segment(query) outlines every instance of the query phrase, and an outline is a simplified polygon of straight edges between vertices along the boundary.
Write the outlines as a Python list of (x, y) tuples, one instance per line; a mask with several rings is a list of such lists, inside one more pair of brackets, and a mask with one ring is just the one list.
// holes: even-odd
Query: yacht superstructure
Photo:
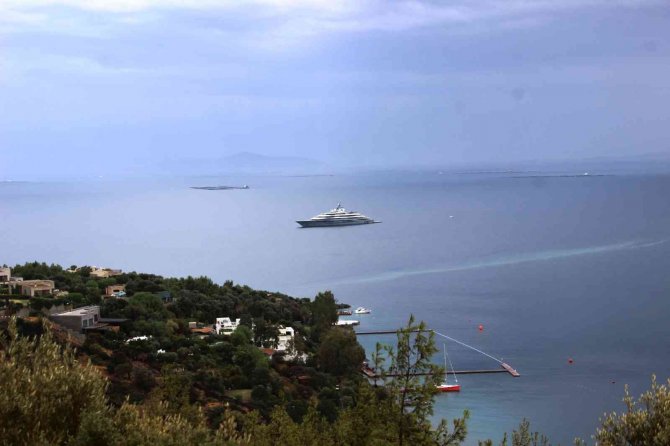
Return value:
[(338, 202), (337, 207), (327, 212), (322, 213), (308, 220), (296, 221), (303, 227), (316, 227), (339, 226), (357, 225), (364, 224), (381, 223), (357, 212), (345, 210)]

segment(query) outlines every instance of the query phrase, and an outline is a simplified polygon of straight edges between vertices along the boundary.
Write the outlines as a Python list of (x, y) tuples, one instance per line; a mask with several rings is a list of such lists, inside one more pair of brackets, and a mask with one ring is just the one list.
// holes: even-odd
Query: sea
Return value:
[[(570, 444), (576, 436), (589, 440), (605, 411), (621, 411), (625, 385), (636, 395), (648, 388), (653, 375), (663, 382), (670, 376), (670, 175), (634, 173), (597, 175), (578, 172), (442, 172), (435, 170), (396, 171), (312, 176), (250, 175), (177, 178), (0, 183), (0, 263), (11, 265), (35, 260), (70, 265), (95, 265), (174, 276), (201, 275), (301, 297), (312, 297), (321, 290), (332, 290), (340, 302), (372, 309), (369, 315), (351, 316), (361, 321), (358, 331), (397, 330), (413, 315), (438, 332), (505, 361), (521, 373), (517, 379), (508, 374), (458, 375), (461, 392), (436, 396), (435, 419), (451, 419), (470, 410), (468, 445), (489, 437), (497, 442), (526, 418), (534, 429), (547, 435), (553, 443)], [(379, 220), (381, 224), (336, 228), (301, 228), (295, 223), (340, 204)], [(441, 362), (444, 347), (456, 370), (496, 369), (496, 360), (438, 335), (436, 361)], [(369, 354), (377, 342), (393, 344), (392, 335), (359, 336)], [(194, 190), (190, 186), (245, 185), (249, 190)]]

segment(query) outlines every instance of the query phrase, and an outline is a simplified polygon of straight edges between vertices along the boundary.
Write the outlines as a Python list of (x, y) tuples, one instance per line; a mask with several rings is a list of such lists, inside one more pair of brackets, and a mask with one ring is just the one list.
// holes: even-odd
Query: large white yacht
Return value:
[(317, 227), (340, 226), (381, 223), (357, 212), (345, 210), (338, 202), (337, 207), (327, 212), (322, 213), (308, 220), (298, 221), (296, 222), (303, 227)]

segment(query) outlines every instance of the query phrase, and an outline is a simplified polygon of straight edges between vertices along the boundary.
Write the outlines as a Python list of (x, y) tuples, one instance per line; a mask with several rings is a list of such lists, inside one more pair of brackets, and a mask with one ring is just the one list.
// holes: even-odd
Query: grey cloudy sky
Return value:
[(458, 0), (448, 1), (220, 0), (0, 0), (0, 179), (53, 172), (98, 174), (113, 166), (130, 172), (159, 171), (162, 163), (188, 158), (215, 158), (243, 151), (272, 155), (311, 157), (336, 165), (383, 166), (495, 162), (669, 153), (670, 97), (670, 2), (650, 0)]

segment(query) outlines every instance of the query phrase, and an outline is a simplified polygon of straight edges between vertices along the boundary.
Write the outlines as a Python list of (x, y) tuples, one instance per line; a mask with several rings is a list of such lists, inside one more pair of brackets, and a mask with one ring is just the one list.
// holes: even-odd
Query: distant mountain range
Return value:
[(670, 172), (670, 154), (663, 152), (634, 155), (606, 156), (579, 159), (551, 160), (533, 160), (477, 162), (447, 162), (392, 164), (366, 164), (363, 160), (351, 165), (343, 163), (327, 163), (311, 158), (291, 156), (273, 156), (250, 152), (239, 152), (235, 154), (209, 157), (173, 158), (137, 164), (131, 169), (125, 169), (124, 173), (151, 175), (189, 176), (244, 175), (273, 175), (300, 176), (321, 175), (343, 173), (397, 171), (437, 171), (462, 173), (467, 172), (499, 172), (571, 174), (577, 175), (587, 172), (592, 175), (619, 173), (663, 173)]
[[(308, 158), (285, 156), (271, 156), (248, 152), (240, 152), (235, 154), (218, 158), (196, 158), (173, 160), (163, 167), (175, 173), (188, 174), (234, 174), (238, 173), (247, 174), (317, 174), (326, 172), (329, 166), (320, 161)], [(180, 172), (175, 172), (176, 168)]]
[(250, 152), (242, 152), (219, 159), (219, 165), (224, 168), (236, 170), (249, 170), (270, 172), (268, 171), (303, 169), (316, 169), (322, 167), (323, 163), (313, 159), (297, 157), (281, 156), (268, 156)]

